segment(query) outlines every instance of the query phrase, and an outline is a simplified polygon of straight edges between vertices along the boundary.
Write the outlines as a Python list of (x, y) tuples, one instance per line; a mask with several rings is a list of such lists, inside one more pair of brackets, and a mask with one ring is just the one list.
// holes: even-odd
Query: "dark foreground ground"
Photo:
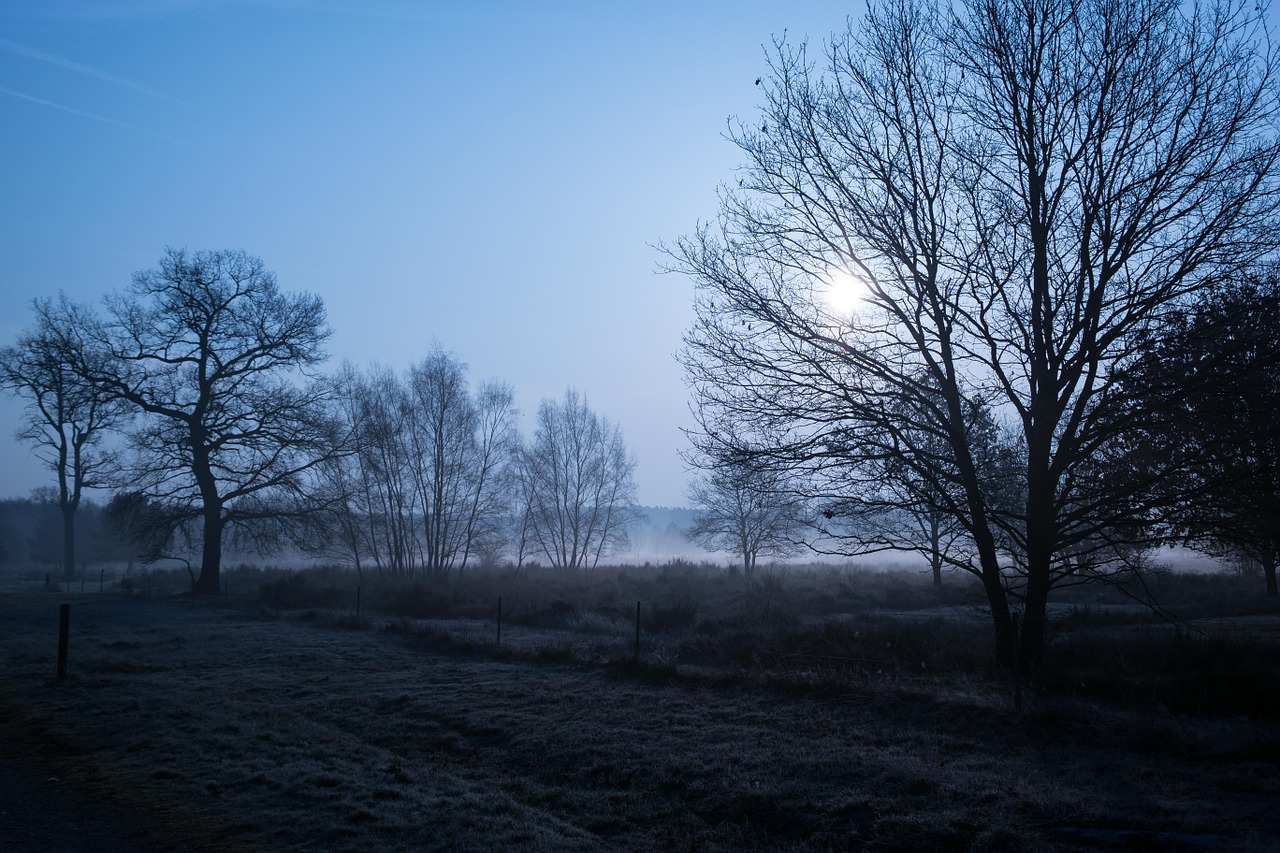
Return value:
[(449, 644), (403, 631), (323, 627), (238, 609), (74, 595), (69, 678), (54, 682), (58, 595), (0, 593), (0, 850), (240, 850), (605, 849), (988, 850), (1275, 850), (1280, 829), (1280, 732), (1274, 724), (1237, 719), (1193, 719), (1061, 699), (1036, 701), (1020, 716), (1005, 695), (954, 678), (931, 686), (885, 679), (814, 691), (687, 676), (677, 668), (563, 662), (554, 654), (514, 654)]

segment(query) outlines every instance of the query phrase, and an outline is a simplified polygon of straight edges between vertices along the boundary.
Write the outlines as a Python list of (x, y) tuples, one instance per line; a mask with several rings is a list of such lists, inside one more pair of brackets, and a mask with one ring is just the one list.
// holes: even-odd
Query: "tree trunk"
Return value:
[(1280, 597), (1277, 586), (1277, 564), (1280, 560), (1280, 549), (1274, 544), (1264, 550), (1262, 557), (1262, 563), (1265, 576), (1267, 592), (1268, 597)]
[(943, 561), (941, 549), (941, 521), (936, 511), (929, 509), (930, 558), (933, 584), (935, 589), (942, 588), (942, 575)]
[(1025, 603), (1024, 620), (1020, 638), (1019, 659), (1019, 668), (1022, 673), (1028, 673), (1043, 662), (1044, 643), (1047, 620), (1047, 601), (1049, 589), (1047, 570), (1043, 572), (1034, 572), (1029, 576)]
[(984, 571), (982, 577), (984, 588), (987, 594), (995, 631), (995, 650), (997, 661), (1004, 667), (1011, 668), (1014, 660), (1013, 633), (1011, 615), (1006, 594), (997, 575)]
[(74, 519), (76, 507), (68, 503), (64, 502), (61, 508), (63, 521), (63, 576), (66, 581), (72, 581), (75, 577)]
[(197, 595), (218, 595), (220, 591), (220, 565), (222, 549), (223, 520), (220, 506), (206, 504), (204, 509), (202, 559), (200, 574), (192, 591)]

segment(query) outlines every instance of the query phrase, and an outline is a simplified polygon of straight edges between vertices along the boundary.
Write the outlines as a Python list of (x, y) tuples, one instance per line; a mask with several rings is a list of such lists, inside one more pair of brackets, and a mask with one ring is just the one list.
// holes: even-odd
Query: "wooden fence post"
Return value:
[(640, 626), (641, 602), (637, 600), (636, 607), (634, 658), (638, 662), (640, 646)]

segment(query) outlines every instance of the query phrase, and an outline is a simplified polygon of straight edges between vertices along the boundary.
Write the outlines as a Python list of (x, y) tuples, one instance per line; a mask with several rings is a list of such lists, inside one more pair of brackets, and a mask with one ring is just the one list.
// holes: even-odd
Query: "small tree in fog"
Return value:
[(493, 539), (500, 529), (495, 523), (504, 513), (501, 478), (514, 444), (514, 394), (508, 386), (489, 383), (473, 398), (465, 375), (467, 366), (438, 348), (410, 369), (408, 380), (410, 461), (421, 514), (425, 567), (435, 576), (442, 576), (455, 568), (465, 567), (473, 552), (481, 548), (493, 551)]
[(696, 512), (692, 523), (685, 533), (688, 539), (706, 550), (728, 552), (740, 556), (745, 574), (752, 575), (759, 556), (790, 557), (803, 550), (807, 512), (803, 500), (790, 493), (780, 475), (745, 459), (728, 459), (712, 466), (694, 480), (687, 495)]
[(79, 376), (71, 367), (78, 354), (83, 358), (79, 311), (61, 295), (58, 300), (36, 299), (32, 306), (37, 318), (34, 326), (21, 334), (16, 344), (0, 349), (0, 386), (26, 401), (26, 411), (17, 439), (33, 444), (36, 456), (53, 472), (57, 485), (50, 501), (62, 512), (61, 557), (63, 575), (68, 581), (75, 576), (75, 518), (85, 489), (103, 485), (113, 456), (100, 448), (101, 438), (123, 418), (119, 402)]
[(635, 501), (634, 460), (625, 445), (620, 429), (588, 408), (587, 401), (570, 388), (561, 403), (544, 399), (539, 408), (533, 441), (524, 449), (519, 467), (520, 489), (527, 507), (528, 538), (553, 566), (563, 569), (594, 567), (603, 558), (626, 546), (630, 525), (640, 517)]
[(502, 550), (512, 501), (511, 467), (516, 447), (514, 393), (508, 385), (486, 381), (472, 394), (461, 361), (437, 349), (412, 368), (403, 379), (387, 368), (375, 367), (364, 373), (346, 364), (334, 382), (334, 412), (344, 431), (349, 452), (324, 464), (319, 479), (330, 504), (307, 549), (341, 557), (362, 571), (367, 563), (390, 577), (409, 577), (420, 567), (437, 576), (465, 568), (470, 560)]
[(391, 371), (376, 366), (363, 373), (347, 362), (331, 380), (331, 411), (344, 452), (333, 454), (317, 467), (314, 486), (325, 509), (312, 515), (298, 545), (309, 554), (349, 563), (362, 578), (365, 567), (375, 567), (380, 573), (392, 576), (408, 576), (416, 560), (416, 523), (414, 495), (407, 473), (407, 406), (399, 380)]

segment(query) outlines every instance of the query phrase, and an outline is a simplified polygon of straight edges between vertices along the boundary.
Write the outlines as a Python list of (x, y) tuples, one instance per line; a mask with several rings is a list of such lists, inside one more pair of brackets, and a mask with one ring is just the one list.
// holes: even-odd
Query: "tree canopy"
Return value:
[[(735, 185), (722, 190), (719, 219), (669, 247), (672, 268), (690, 274), (697, 284), (696, 315), (682, 354), (707, 442), (804, 474), (835, 511), (856, 506), (875, 490), (863, 488), (888, 459), (922, 483), (972, 542), (970, 569), (987, 590), (999, 656), (1012, 661), (1012, 603), (1024, 611), (1020, 658), (1028, 665), (1041, 655), (1047, 598), (1054, 585), (1124, 573), (1143, 544), (1152, 541), (1148, 481), (1098, 476), (1140, 413), (1123, 399), (1117, 379), (1148, 336), (1203, 290), (1272, 253), (1277, 197), (1276, 76), (1261, 14), (1251, 4), (1140, 2), (888, 0), (829, 42), (819, 63), (805, 46), (778, 42), (765, 82), (762, 115), (730, 131), (746, 160)], [(1007, 427), (1006, 465), (994, 466), (970, 411), (975, 400)], [(866, 293), (855, 311), (830, 294), (845, 279), (856, 280)], [(872, 545), (849, 526), (851, 545)]]
[(163, 515), (179, 530), (184, 520), (198, 520), (202, 565), (195, 589), (202, 593), (218, 593), (223, 539), (228, 530), (263, 541), (279, 532), (278, 525), (308, 508), (308, 474), (335, 448), (335, 435), (325, 407), (325, 385), (308, 382), (310, 369), (325, 360), (324, 344), (330, 334), (320, 298), (307, 294), (283, 294), (261, 260), (239, 251), (188, 251), (169, 249), (156, 269), (136, 273), (130, 290), (105, 299), (105, 314), (81, 325), (84, 345), (73, 350), (75, 372), (101, 393), (124, 402), (141, 416), (140, 426), (131, 434), (132, 462), (128, 475), (134, 489), (163, 504)]

